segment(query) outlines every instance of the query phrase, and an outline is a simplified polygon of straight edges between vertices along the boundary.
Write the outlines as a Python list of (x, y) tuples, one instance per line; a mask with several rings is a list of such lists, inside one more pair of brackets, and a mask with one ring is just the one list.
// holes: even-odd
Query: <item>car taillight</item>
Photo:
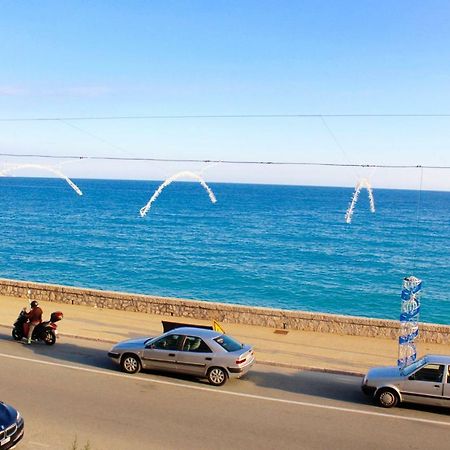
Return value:
[(241, 364), (245, 362), (246, 360), (246, 358), (242, 358), (244, 359), (238, 359), (234, 362), (237, 364)]

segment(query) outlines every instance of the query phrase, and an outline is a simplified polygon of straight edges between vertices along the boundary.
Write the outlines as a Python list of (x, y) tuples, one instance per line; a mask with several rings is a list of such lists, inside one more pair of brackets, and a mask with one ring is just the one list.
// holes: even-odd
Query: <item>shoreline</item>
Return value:
[[(28, 292), (31, 291), (31, 297), (37, 300), (115, 310), (131, 311), (162, 316), (201, 320), (214, 320), (226, 324), (254, 325), (268, 328), (339, 334), (341, 335), (397, 339), (399, 334), (399, 321), (322, 313), (318, 313), (249, 306), (165, 297), (75, 287), (0, 278), (0, 295), (18, 298), (28, 298)], [(419, 342), (450, 344), (450, 326), (425, 323), (420, 323)]]
[[(37, 286), (40, 291), (44, 285), (56, 290), (64, 290), (67, 292), (74, 290), (89, 292), (103, 293), (112, 297), (121, 296), (140, 298), (159, 299), (170, 301), (201, 303), (207, 305), (217, 305), (227, 307), (272, 311), (289, 314), (301, 314), (317, 316), (328, 316), (352, 320), (365, 320), (378, 321), (390, 323), (400, 323), (396, 320), (380, 317), (375, 317), (333, 312), (298, 309), (279, 308), (271, 306), (263, 306), (251, 304), (238, 303), (199, 299), (160, 295), (156, 294), (147, 294), (138, 292), (115, 290), (91, 287), (83, 287), (64, 284), (59, 284), (44, 282), (0, 277), (0, 296), (3, 292), (2, 289), (2, 283), (17, 283), (21, 285), (29, 285), (32, 290), (33, 286)], [(434, 322), (419, 321), (421, 325), (426, 325), (438, 327), (450, 327), (450, 324)]]

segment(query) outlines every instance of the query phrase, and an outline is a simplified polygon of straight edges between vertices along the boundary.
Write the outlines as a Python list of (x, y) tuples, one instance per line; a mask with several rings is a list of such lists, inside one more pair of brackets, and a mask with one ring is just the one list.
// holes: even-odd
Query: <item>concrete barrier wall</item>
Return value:
[[(286, 310), (258, 307), (249, 307), (231, 304), (218, 303), (171, 298), (97, 290), (5, 279), (0, 279), (0, 295), (24, 298), (28, 298), (28, 291), (31, 291), (31, 298), (38, 300), (130, 311), (183, 318), (190, 318), (204, 320), (216, 320), (223, 323), (230, 323), (254, 325), (272, 328), (310, 331), (348, 335), (389, 338), (396, 339), (399, 333), (399, 323), (395, 321), (329, 314)], [(450, 344), (450, 326), (427, 324), (421, 324), (420, 328), (419, 341), (424, 342)]]

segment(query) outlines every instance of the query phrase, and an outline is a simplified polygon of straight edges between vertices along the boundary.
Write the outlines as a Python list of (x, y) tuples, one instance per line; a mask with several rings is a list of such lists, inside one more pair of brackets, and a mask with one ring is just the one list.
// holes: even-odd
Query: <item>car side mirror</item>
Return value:
[(415, 380), (415, 374), (413, 374), (407, 378), (410, 380)]
[(145, 346), (145, 348), (150, 349), (154, 349), (155, 347), (155, 345), (153, 344), (149, 344)]

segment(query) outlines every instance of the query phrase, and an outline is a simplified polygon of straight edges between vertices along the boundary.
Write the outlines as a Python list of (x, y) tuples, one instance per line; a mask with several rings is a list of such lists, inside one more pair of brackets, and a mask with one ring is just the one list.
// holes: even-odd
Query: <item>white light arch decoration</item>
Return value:
[(370, 204), (370, 211), (375, 214), (375, 203), (372, 188), (368, 180), (364, 178), (357, 183), (354, 191), (351, 202), (345, 216), (346, 223), (351, 223), (354, 210), (356, 204), (361, 190), (364, 186), (367, 190)]
[(181, 171), (166, 179), (156, 190), (146, 205), (140, 209), (140, 214), (142, 218), (147, 214), (151, 207), (153, 203), (159, 196), (164, 189), (173, 182), (180, 178), (185, 177), (192, 178), (200, 182), (200, 183), (207, 192), (210, 199), (213, 204), (217, 202), (217, 200), (213, 192), (201, 176), (195, 173), (188, 171)]
[(0, 176), (4, 176), (10, 173), (18, 170), (27, 169), (38, 169), (45, 170), (51, 172), (56, 175), (60, 178), (65, 180), (69, 185), (78, 195), (82, 196), (83, 194), (79, 188), (73, 181), (57, 168), (50, 166), (35, 164), (24, 164), (20, 165), (13, 165), (1, 170), (0, 172)]

